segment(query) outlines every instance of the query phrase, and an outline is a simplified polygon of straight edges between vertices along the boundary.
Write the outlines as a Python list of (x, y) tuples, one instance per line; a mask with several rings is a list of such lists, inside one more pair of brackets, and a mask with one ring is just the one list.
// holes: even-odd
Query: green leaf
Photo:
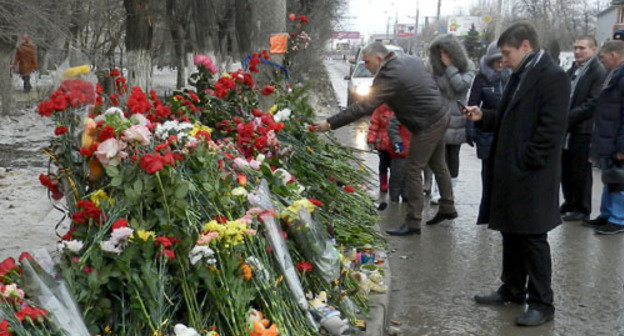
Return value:
[(140, 195), (142, 193), (143, 185), (142, 181), (141, 179), (137, 179), (134, 183), (133, 187), (135, 192)]
[(111, 181), (111, 186), (115, 187), (119, 187), (122, 183), (123, 180), (122, 179), (120, 176), (115, 176)]
[(184, 182), (180, 184), (179, 184), (176, 189), (174, 194), (176, 198), (181, 199), (183, 199), (186, 195), (188, 191), (188, 183)]
[(116, 177), (119, 176), (119, 171), (117, 167), (116, 166), (106, 165), (104, 167), (106, 172), (108, 176), (112, 177)]

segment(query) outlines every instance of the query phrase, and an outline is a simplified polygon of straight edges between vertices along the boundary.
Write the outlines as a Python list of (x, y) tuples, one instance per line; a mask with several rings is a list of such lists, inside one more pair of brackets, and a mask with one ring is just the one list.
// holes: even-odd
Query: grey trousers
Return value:
[(408, 202), (407, 211), (405, 222), (410, 228), (419, 228), (422, 219), (423, 203), (424, 202), (422, 172), (427, 165), (432, 169), (440, 190), (441, 198), (439, 204), (439, 212), (445, 214), (456, 212), (454, 204), (453, 190), (451, 184), (450, 173), (445, 161), (445, 157), (446, 153), (445, 149), (444, 136), (450, 117), (446, 115), (426, 129), (422, 131), (412, 135), (409, 152), (407, 157), (404, 171)]
[(400, 196), (405, 200), (409, 199), (407, 195), (407, 189), (405, 185), (405, 174), (404, 174), (406, 159), (398, 157), (391, 159), (390, 169), (389, 188), (389, 195), (391, 201), (398, 201)]

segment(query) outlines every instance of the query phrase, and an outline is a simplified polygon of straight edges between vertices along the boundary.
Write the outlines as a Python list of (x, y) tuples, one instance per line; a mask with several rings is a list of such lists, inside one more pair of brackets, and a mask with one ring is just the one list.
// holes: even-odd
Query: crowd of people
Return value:
[[(564, 71), (540, 47), (538, 33), (529, 22), (517, 22), (505, 30), (480, 60), (477, 72), (457, 39), (450, 35), (440, 36), (430, 44), (428, 66), (420, 58), (395, 55), (378, 42), (371, 43), (363, 51), (364, 66), (375, 75), (370, 95), (339, 113), (314, 125), (316, 132), (336, 129), (372, 113), (368, 142), (380, 155), (380, 191), (389, 191), (391, 201), (408, 203), (404, 222), (386, 233), (398, 236), (420, 234), (424, 201), (431, 190), (431, 201), (439, 205), (436, 215), (425, 223), (432, 225), (457, 218), (453, 190), (458, 177), (460, 148), (463, 142), (476, 147), (477, 156), (482, 162), (481, 180), (483, 189), (477, 224), (485, 224), (502, 234), (502, 285), (495, 291), (473, 297), (477, 303), (492, 305), (515, 303), (528, 304), (528, 309), (516, 319), (516, 325), (535, 326), (553, 320), (555, 311), (551, 281), (551, 259), (548, 233), (563, 221), (579, 221), (603, 235), (624, 233), (624, 41), (607, 41), (599, 50), (594, 36), (580, 36), (574, 43), (575, 62), (570, 70)], [(604, 187), (599, 216), (591, 220), (592, 164), (600, 169)], [(431, 171), (435, 177), (435, 185), (429, 186)], [(563, 204), (559, 202), (560, 188), (563, 192)]]

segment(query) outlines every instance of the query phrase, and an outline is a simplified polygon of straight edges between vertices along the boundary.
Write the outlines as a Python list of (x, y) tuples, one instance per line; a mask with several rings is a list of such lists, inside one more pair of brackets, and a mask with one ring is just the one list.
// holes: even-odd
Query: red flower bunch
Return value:
[(121, 74), (120, 70), (119, 70), (115, 68), (114, 68), (110, 70), (110, 77), (116, 77), (121, 76)]
[(166, 249), (156, 255), (157, 258), (159, 258), (162, 256), (166, 257), (169, 260), (171, 260), (175, 258), (175, 252), (171, 250)]
[(0, 263), (0, 278), (5, 276), (12, 272), (16, 267), (16, 264), (14, 258), (10, 257)]
[(314, 204), (315, 206), (322, 207), (323, 205), (324, 204), (320, 201), (312, 198), (309, 198), (310, 203)]
[(166, 151), (163, 155), (159, 154), (161, 153), (147, 154), (140, 158), (139, 164), (140, 168), (147, 172), (149, 174), (153, 174), (161, 170), (168, 165), (175, 166), (176, 161), (180, 161), (183, 159), (181, 155), (170, 151)]
[(2, 320), (0, 323), (0, 336), (13, 336), (16, 335), (12, 333), (9, 328), (9, 324), (7, 320)]
[(96, 151), (99, 144), (99, 142), (94, 142), (88, 147), (82, 147), (80, 150), (80, 154), (88, 158), (93, 156), (95, 151)]
[(115, 87), (118, 94), (122, 95), (126, 93), (128, 89), (128, 86), (125, 78), (121, 76), (119, 76), (119, 77), (115, 79)]
[(83, 210), (75, 212), (72, 216), (73, 221), (78, 224), (84, 224), (90, 219), (97, 220), (98, 224), (102, 216), (101, 210), (93, 203), (89, 200), (82, 200), (77, 203), (77, 208)]
[(112, 126), (101, 123), (99, 126), (98, 136), (98, 140), (99, 142), (103, 142), (107, 140), (115, 137), (115, 130)]
[(132, 89), (129, 97), (126, 103), (132, 114), (137, 113), (146, 114), (146, 112), (150, 111), (152, 107), (147, 97), (141, 88), (135, 85)]
[(66, 98), (71, 107), (76, 107), (81, 106), (87, 104), (94, 104), (96, 99), (95, 94), (95, 90), (92, 84), (89, 82), (77, 79), (73, 79), (69, 80), (66, 80), (61, 83), (59, 90), (61, 90), (66, 94)]
[(272, 148), (280, 147), (274, 135), (279, 132), (284, 128), (284, 124), (280, 122), (276, 123), (271, 114), (262, 114), (262, 111), (255, 109), (251, 112), (255, 117), (260, 119), (261, 124), (259, 126), (256, 121), (251, 121), (247, 123), (239, 122), (236, 127), (237, 133), (237, 145), (246, 158), (253, 156), (254, 150), (260, 153), (266, 153)]
[(48, 175), (40, 174), (39, 178), (40, 182), (43, 186), (47, 187), (51, 193), (54, 200), (58, 200), (62, 198), (64, 195), (60, 190), (58, 180), (52, 175)]
[(299, 273), (303, 273), (303, 274), (307, 273), (307, 274), (311, 273), (313, 269), (313, 265), (310, 262), (306, 261), (300, 261), (300, 262), (296, 264), (296, 269), (297, 269)]
[(222, 77), (218, 79), (217, 83), (214, 84), (215, 96), (219, 98), (223, 98), (227, 96), (231, 89), (232, 91), (236, 86), (236, 82), (230, 77)]
[(36, 321), (43, 322), (43, 319), (48, 315), (47, 311), (41, 308), (36, 308), (28, 306), (26, 306), (15, 313), (15, 317), (21, 321), (19, 322), (23, 322), (25, 318), (29, 317), (32, 321)]

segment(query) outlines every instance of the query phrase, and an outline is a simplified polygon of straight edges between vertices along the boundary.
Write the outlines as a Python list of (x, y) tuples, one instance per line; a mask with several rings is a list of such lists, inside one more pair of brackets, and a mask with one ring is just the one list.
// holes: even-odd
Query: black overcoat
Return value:
[(476, 124), (484, 131), (493, 131), (494, 139), (490, 162), (491, 166), (490, 201), (483, 209), (489, 228), (506, 233), (521, 234), (543, 234), (555, 228), (561, 221), (559, 210), (559, 189), (561, 174), (561, 147), (567, 126), (570, 92), (570, 81), (565, 72), (553, 63), (546, 53), (539, 52), (534, 56), (535, 64), (522, 72), (524, 77), (515, 91), (511, 83), (518, 74), (514, 74), (503, 94), (499, 108), (490, 112), (484, 112), (483, 120)]

